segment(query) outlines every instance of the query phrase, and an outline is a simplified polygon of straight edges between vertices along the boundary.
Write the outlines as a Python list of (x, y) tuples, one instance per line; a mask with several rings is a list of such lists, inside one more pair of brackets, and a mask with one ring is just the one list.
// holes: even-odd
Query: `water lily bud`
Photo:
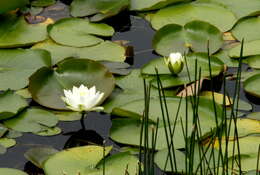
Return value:
[(98, 91), (96, 91), (96, 87), (94, 86), (88, 89), (86, 86), (82, 85), (78, 88), (74, 86), (73, 86), (72, 90), (64, 90), (64, 97), (61, 97), (64, 102), (66, 103), (67, 107), (68, 108), (74, 111), (80, 111), (78, 112), (87, 111), (98, 111), (103, 110), (103, 107), (99, 106), (98, 106), (102, 99), (104, 95), (105, 94)]
[(165, 61), (168, 67), (172, 74), (176, 75), (181, 72), (184, 66), (184, 60), (182, 54), (177, 52), (178, 53), (171, 53), (169, 57), (164, 59), (166, 60)]

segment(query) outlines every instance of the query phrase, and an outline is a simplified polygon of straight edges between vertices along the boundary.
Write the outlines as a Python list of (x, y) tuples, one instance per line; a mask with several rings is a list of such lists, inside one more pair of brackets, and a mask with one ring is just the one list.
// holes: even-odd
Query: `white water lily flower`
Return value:
[(100, 102), (104, 95), (105, 94), (98, 91), (96, 91), (96, 87), (94, 86), (89, 89), (86, 86), (82, 85), (81, 84), (79, 88), (73, 86), (72, 90), (64, 90), (64, 97), (61, 97), (64, 102), (66, 103), (67, 107), (68, 108), (74, 111), (100, 111), (104, 109), (103, 107), (99, 106), (97, 106)]
[(181, 72), (184, 66), (184, 61), (183, 57), (181, 53), (177, 52), (178, 53), (171, 53), (168, 58), (165, 58), (165, 61), (168, 67), (172, 74), (176, 75)]

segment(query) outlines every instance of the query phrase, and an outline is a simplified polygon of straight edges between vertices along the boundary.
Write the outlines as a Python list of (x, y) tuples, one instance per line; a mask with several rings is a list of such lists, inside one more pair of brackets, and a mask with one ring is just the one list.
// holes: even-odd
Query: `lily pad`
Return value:
[(1, 75), (0, 84), (0, 90), (4, 90), (11, 89), (15, 90), (23, 88), (28, 85), (30, 75), (32, 74), (38, 69), (44, 66), (48, 66), (47, 67), (51, 66), (51, 59), (49, 53), (43, 50), (18, 49), (4, 49), (0, 50), (0, 77)]
[(59, 119), (59, 121), (71, 121), (80, 120), (82, 115), (78, 112), (64, 111), (54, 111), (54, 110), (50, 112), (54, 113)]
[(44, 163), (44, 164), (43, 168), (46, 175), (60, 175), (65, 173), (70, 175), (83, 174), (86, 170), (86, 169), (95, 167), (102, 158), (108, 154), (111, 151), (112, 147), (108, 147), (104, 148), (99, 146), (85, 146), (83, 147), (77, 147), (65, 150), (57, 153), (47, 159)]
[(54, 24), (48, 27), (48, 31), (50, 36), (55, 42), (63, 45), (77, 47), (81, 47), (92, 46), (100, 43), (104, 40), (96, 36), (112, 36), (114, 32), (114, 29), (110, 26), (106, 24), (102, 24), (92, 23), (87, 20), (83, 19), (75, 18), (66, 18), (58, 21)]
[(6, 168), (0, 168), (0, 174), (9, 175), (28, 175), (28, 174), (22, 171), (16, 169)]
[(56, 3), (56, 0), (33, 0), (31, 3), (32, 6), (37, 7), (44, 7), (52, 5)]
[(171, 4), (183, 2), (186, 2), (190, 0), (141, 0), (143, 1), (137, 0), (130, 0), (130, 10), (137, 11), (145, 11), (159, 9)]
[(260, 88), (258, 86), (260, 82), (260, 74), (255, 74), (257, 75), (254, 75), (245, 80), (243, 86), (244, 86), (244, 90), (251, 95), (255, 96), (259, 98), (260, 98)]
[(14, 130), (22, 132), (38, 132), (46, 130), (46, 127), (54, 127), (58, 122), (58, 118), (53, 114), (47, 111), (40, 109), (34, 108), (29, 109), (25, 110), (19, 114), (14, 118), (4, 121), (4, 125)]
[(44, 130), (34, 133), (35, 135), (44, 136), (52, 136), (60, 134), (62, 132), (61, 128), (57, 127), (55, 127), (49, 128), (51, 127), (46, 127)]
[[(245, 42), (244, 44), (243, 53), (243, 57), (253, 56), (258, 55), (260, 55), (260, 50), (259, 46), (260, 44), (260, 40), (253, 40), (255, 41)], [(240, 44), (236, 46), (229, 51), (229, 55), (230, 57), (239, 58), (240, 56), (241, 44)]]
[[(122, 144), (132, 145), (136, 146), (140, 146), (141, 131), (142, 125), (140, 120), (132, 118), (132, 119), (128, 118), (124, 118), (126, 119), (113, 119), (112, 122), (112, 126), (110, 132), (110, 137), (115, 141)], [(165, 131), (161, 121), (160, 125), (161, 125), (158, 129), (157, 143), (155, 148), (156, 150), (160, 150), (166, 148), (167, 148), (167, 143)], [(174, 132), (173, 139), (175, 140), (174, 145), (175, 148), (183, 148), (185, 147), (185, 143), (184, 136), (181, 130), (181, 125), (182, 124), (178, 123), (175, 130), (177, 132)], [(153, 129), (155, 132), (155, 124), (151, 123), (149, 123), (148, 130), (149, 130), (148, 135), (149, 140), (148, 147), (152, 148), (151, 143), (152, 137), (152, 133)], [(173, 126), (170, 127), (173, 128)], [(126, 136), (127, 133), (127, 138)]]
[(40, 43), (37, 44), (33, 46), (33, 49), (43, 49), (49, 51), (51, 54), (53, 64), (55, 64), (64, 59), (69, 57), (86, 58), (94, 60), (102, 61), (106, 60), (109, 61), (122, 62), (126, 59), (125, 52), (125, 48), (117, 44), (110, 41), (101, 42), (100, 44), (90, 47), (86, 47), (78, 48), (74, 47), (64, 46), (57, 44), (51, 40), (47, 40), (47, 41)]
[(9, 148), (14, 146), (16, 143), (17, 142), (13, 139), (7, 138), (0, 138), (0, 145), (4, 146), (5, 148)]
[[(163, 87), (166, 88), (174, 87), (193, 82), (195, 79), (195, 70), (196, 72), (195, 65), (197, 59), (197, 72), (201, 67), (201, 77), (205, 78), (209, 77), (209, 67), (208, 58), (207, 54), (203, 53), (191, 53), (193, 54), (188, 54), (186, 58), (187, 62), (187, 67), (185, 63), (185, 65), (181, 73), (178, 74), (178, 76), (172, 76), (172, 75), (167, 66), (165, 63), (164, 58), (160, 58), (152, 60), (141, 69), (142, 74), (152, 75), (156, 75), (155, 68), (159, 69), (158, 70), (158, 73), (160, 76), (162, 83)], [(223, 62), (218, 59), (217, 57), (213, 56), (210, 57), (211, 61), (211, 65), (212, 75), (213, 77), (218, 75), (224, 70), (224, 66)], [(153, 86), (157, 87), (157, 82), (156, 77), (152, 82)]]
[[(260, 27), (260, 17), (254, 17), (250, 18), (247, 18), (240, 21), (238, 23), (232, 30), (232, 34), (239, 40), (242, 41), (243, 39), (247, 42), (255, 40), (260, 40), (260, 35), (257, 31)], [(259, 13), (260, 11), (260, 7), (259, 8)], [(260, 3), (258, 4), (260, 5)]]
[(35, 147), (37, 148), (32, 148), (27, 151), (26, 151), (24, 155), (26, 159), (30, 161), (35, 165), (40, 168), (43, 168), (43, 165), (46, 160), (51, 156), (57, 153), (59, 151), (55, 149), (50, 147)]
[[(17, 17), (14, 15), (5, 15), (1, 16), (0, 17), (0, 22), (1, 20), (0, 29), (0, 48), (14, 48), (24, 46), (29, 46), (34, 44), (35, 43), (45, 40), (47, 37), (47, 24), (43, 23), (35, 24), (28, 24), (25, 20), (23, 16), (21, 17)], [(13, 29), (11, 30), (5, 30), (7, 29)]]
[(256, 120), (260, 121), (260, 112), (255, 112), (248, 114), (247, 117), (248, 118), (255, 120)]
[(256, 56), (251, 56), (246, 58), (246, 61), (248, 65), (252, 68), (256, 69), (260, 69), (260, 55), (254, 55)]
[(110, 0), (102, 1), (84, 0), (74, 0), (71, 5), (71, 15), (75, 17), (80, 17), (93, 15), (95, 16), (90, 17), (90, 20), (93, 21), (99, 21), (109, 17), (117, 14), (123, 10), (123, 9), (127, 8), (129, 4), (129, 0)]
[(96, 86), (97, 90), (105, 94), (100, 102), (100, 104), (111, 94), (113, 90), (115, 85), (115, 81), (113, 76), (106, 67), (99, 63), (91, 60), (85, 59), (78, 59), (70, 58), (72, 59), (67, 59), (57, 64), (57, 68), (53, 69), (45, 67), (39, 70), (31, 76), (29, 86), (29, 90), (31, 93), (34, 100), (40, 104), (46, 107), (54, 109), (64, 110), (68, 110), (65, 104), (61, 98), (64, 94), (63, 89), (72, 89), (73, 86), (79, 87), (82, 83), (83, 84), (88, 87)]
[(198, 20), (207, 22), (215, 26), (221, 30), (222, 32), (230, 30), (235, 23), (236, 22), (236, 18), (232, 12), (225, 8), (218, 5), (211, 4), (207, 3), (199, 3), (193, 2), (191, 3), (190, 3), (175, 5), (159, 10), (153, 17), (151, 21), (153, 28), (157, 30), (164, 26), (168, 24), (178, 24), (184, 26), (185, 24), (194, 20)]
[(0, 120), (7, 119), (12, 117), (17, 114), (17, 113), (23, 109), (28, 106), (28, 105), (25, 99), (20, 96), (15, 94), (11, 91), (7, 91), (3, 93), (0, 93)]
[(12, 0), (8, 1), (1, 1), (0, 4), (0, 14), (7, 12), (11, 10), (15, 10), (15, 9), (23, 7), (30, 2), (28, 1), (30, 0)]
[(199, 0), (199, 2), (209, 2), (218, 4), (228, 9), (234, 13), (238, 19), (248, 16), (252, 15), (259, 14), (260, 10), (260, 2), (257, 0), (250, 0), (250, 2), (249, 4), (247, 0), (227, 0), (229, 1), (223, 0)]
[(222, 34), (216, 27), (206, 22), (198, 21), (193, 21), (184, 25), (184, 28), (180, 25), (174, 24), (170, 24), (163, 27), (155, 34), (153, 41), (153, 47), (155, 48), (156, 52), (164, 56), (169, 56), (173, 52), (177, 52), (184, 53), (188, 52), (189, 48), (196, 52), (207, 52), (208, 43), (209, 41), (209, 47), (210, 53), (213, 53), (220, 49), (223, 43)]
[(95, 169), (91, 169), (87, 170), (86, 171), (85, 173), (89, 175), (102, 175), (104, 174), (103, 171), (104, 163), (105, 165), (105, 174), (107, 175), (121, 175), (125, 174), (130, 175), (134, 175), (138, 174), (139, 168), (138, 169), (139, 164), (139, 160), (135, 156), (131, 155), (127, 152), (122, 152), (124, 153), (119, 153), (111, 156), (100, 162)]
[[(233, 121), (232, 123), (231, 121), (230, 129), (229, 127), (231, 135), (234, 133), (235, 133), (235, 126), (236, 128), (237, 126), (238, 137), (243, 137), (254, 134), (260, 134), (260, 121), (246, 118), (240, 118), (242, 119), (237, 119), (236, 124), (236, 127)], [(229, 124), (229, 121), (228, 122)]]

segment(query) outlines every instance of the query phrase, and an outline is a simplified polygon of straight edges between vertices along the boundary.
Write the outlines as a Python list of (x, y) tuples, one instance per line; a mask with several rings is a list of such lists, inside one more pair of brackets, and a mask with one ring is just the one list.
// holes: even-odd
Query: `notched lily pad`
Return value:
[(67, 18), (57, 21), (55, 24), (48, 26), (48, 31), (50, 36), (55, 42), (63, 45), (77, 47), (81, 47), (92, 46), (100, 43), (104, 40), (96, 36), (104, 36), (108, 37), (113, 35), (114, 31), (114, 29), (110, 26), (106, 24), (92, 23), (89, 21), (85, 19), (73, 18)]
[(24, 18), (23, 16), (19, 17), (17, 17), (14, 15), (2, 15), (4, 16), (0, 16), (0, 22), (1, 20), (0, 29), (0, 48), (14, 48), (24, 46), (29, 46), (34, 44), (35, 43), (45, 40), (47, 37), (47, 24), (43, 23), (35, 24), (28, 24)]
[(28, 106), (28, 105), (25, 99), (20, 96), (15, 94), (11, 91), (5, 91), (7, 92), (0, 93), (0, 120), (7, 119), (12, 117), (17, 114), (17, 113), (23, 109)]
[(30, 108), (32, 109), (27, 109), (23, 111), (15, 117), (11, 119), (7, 120), (4, 121), (4, 125), (14, 130), (22, 132), (33, 132), (33, 133), (42, 131), (46, 130), (46, 127), (54, 127), (58, 122), (58, 118), (53, 114), (47, 111), (40, 109), (34, 108)]
[(189, 48), (195, 52), (207, 52), (208, 44), (209, 42), (209, 47), (210, 53), (213, 53), (220, 49), (223, 43), (222, 34), (219, 29), (212, 25), (206, 22), (200, 21), (193, 21), (184, 25), (184, 28), (180, 25), (174, 24), (170, 24), (163, 27), (155, 34), (153, 41), (153, 47), (155, 48), (156, 52), (164, 56), (168, 57), (170, 53), (175, 52), (185, 53), (188, 52)]
[(45, 66), (47, 67), (51, 66), (51, 60), (50, 55), (47, 51), (36, 49), (38, 50), (22, 49), (1, 49), (0, 52), (0, 77), (1, 75), (0, 84), (0, 90), (5, 90), (9, 89), (16, 90), (23, 88), (27, 86), (29, 82), (29, 77), (38, 69)]
[(82, 84), (89, 88), (95, 86), (97, 90), (104, 93), (104, 95), (100, 103), (101, 104), (111, 93), (115, 85), (115, 81), (113, 76), (106, 67), (99, 63), (91, 60), (85, 59), (79, 59), (71, 58), (58, 63), (55, 69), (44, 67), (39, 70), (31, 76), (29, 86), (29, 90), (31, 93), (34, 100), (40, 104), (46, 107), (54, 109), (64, 110), (68, 110), (65, 104), (61, 98), (64, 94), (64, 89), (72, 89), (73, 86), (79, 87)]
[(164, 26), (168, 24), (175, 24), (184, 25), (189, 22), (194, 20), (198, 20), (207, 22), (215, 26), (221, 30), (222, 32), (230, 30), (236, 22), (236, 18), (232, 12), (225, 8), (218, 5), (211, 4), (207, 3), (199, 3), (193, 2), (191, 3), (187, 3), (170, 6), (160, 10), (152, 17), (151, 23), (154, 29), (158, 30), (159, 29)]

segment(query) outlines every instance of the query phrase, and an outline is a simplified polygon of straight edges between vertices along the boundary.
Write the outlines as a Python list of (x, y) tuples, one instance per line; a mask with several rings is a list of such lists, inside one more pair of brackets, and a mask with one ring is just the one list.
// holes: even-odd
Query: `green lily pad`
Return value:
[(104, 162), (105, 164), (105, 174), (107, 175), (121, 175), (125, 174), (130, 175), (134, 175), (138, 174), (139, 168), (138, 169), (139, 164), (139, 160), (135, 156), (131, 155), (127, 152), (123, 152), (125, 153), (119, 153), (111, 156), (102, 161), (97, 165), (95, 169), (89, 169), (85, 171), (85, 174), (92, 175), (102, 175), (104, 174), (103, 172)]
[(59, 119), (59, 121), (73, 121), (80, 120), (82, 115), (78, 112), (64, 111), (54, 111), (54, 110), (50, 112), (54, 113)]
[(31, 2), (31, 5), (35, 7), (44, 7), (52, 5), (56, 3), (56, 0), (35, 0)]
[[(47, 24), (43, 23), (35, 24), (28, 24), (25, 20), (23, 16), (21, 17), (17, 17), (14, 15), (7, 15), (3, 16), (0, 16), (0, 22), (1, 20), (0, 29), (0, 48), (14, 48), (24, 46), (29, 46), (34, 44), (35, 43), (45, 40), (47, 37)], [(6, 29), (10, 29), (11, 30), (6, 30)]]
[(255, 112), (248, 114), (247, 117), (248, 118), (255, 120), (256, 120), (260, 121), (260, 112)]
[[(169, 153), (168, 149), (165, 149), (161, 150), (155, 154), (155, 162), (159, 168), (168, 172), (171, 172), (171, 167), (169, 157), (167, 160)], [(174, 155), (176, 162), (177, 171), (175, 171), (176, 173), (179, 172), (179, 173), (184, 172), (186, 171), (185, 167), (186, 157), (185, 159), (185, 154), (178, 150), (174, 150)], [(188, 162), (190, 160), (187, 160), (187, 164)], [(168, 160), (167, 162), (165, 161)]]
[(109, 17), (117, 14), (123, 10), (123, 9), (127, 8), (129, 4), (129, 0), (112, 0), (102, 1), (84, 0), (74, 0), (71, 5), (71, 15), (75, 17), (80, 17), (93, 15), (95, 16), (90, 17), (90, 20), (93, 21), (99, 21)]
[(254, 75), (245, 80), (243, 84), (244, 88), (245, 91), (251, 95), (255, 96), (256, 97), (260, 98), (260, 88), (258, 86), (260, 82), (260, 74), (255, 74), (257, 75)]
[(0, 145), (4, 146), (5, 148), (9, 148), (14, 146), (16, 143), (17, 142), (13, 139), (7, 138), (0, 138)]
[(38, 69), (44, 66), (48, 66), (47, 67), (51, 66), (51, 59), (49, 53), (43, 50), (18, 49), (12, 49), (14, 50), (8, 49), (3, 49), (1, 50), (0, 51), (0, 77), (1, 75), (0, 84), (0, 90), (4, 90), (11, 89), (15, 90), (23, 88), (28, 85), (30, 75), (32, 74)]
[(11, 10), (14, 10), (18, 8), (23, 7), (30, 2), (28, 1), (30, 0), (12, 0), (8, 1), (1, 1), (0, 4), (0, 14), (7, 12)]
[[(137, 100), (130, 103), (126, 104), (125, 104), (113, 110), (113, 114), (124, 117), (128, 117), (141, 118), (143, 114), (144, 107), (144, 103), (143, 100)], [(200, 97), (200, 102), (198, 110), (198, 114), (201, 118), (200, 121), (201, 123), (206, 122), (213, 122), (215, 127), (215, 116), (213, 101), (202, 97)], [(161, 112), (160, 104), (160, 100), (157, 98), (152, 98), (150, 102), (150, 109), (149, 113), (150, 113), (149, 119), (154, 122), (156, 122), (158, 117), (161, 122), (163, 120)], [(176, 116), (180, 100), (179, 98), (170, 98), (170, 97), (166, 99), (169, 114), (171, 114), (171, 123), (173, 124), (174, 121)], [(185, 100), (186, 99), (182, 99), (183, 101), (181, 104), (179, 114), (179, 115), (184, 118), (182, 119), (185, 124), (186, 109)], [(187, 115), (191, 117), (193, 114), (192, 106), (189, 101), (188, 108), (188, 113)], [(216, 116), (216, 117), (220, 117), (220, 116), (222, 109), (219, 105), (216, 104), (216, 108), (218, 116)], [(190, 122), (192, 121), (191, 119)]]
[(31, 162), (36, 166), (40, 168), (43, 168), (43, 165), (46, 160), (51, 156), (57, 153), (59, 151), (55, 149), (50, 147), (35, 147), (37, 148), (32, 148), (27, 151), (26, 151), (24, 155), (27, 160)]
[(198, 20), (207, 22), (215, 26), (221, 30), (222, 32), (230, 30), (235, 23), (236, 22), (236, 18), (232, 12), (218, 5), (211, 4), (205, 3), (200, 3), (192, 2), (194, 3), (190, 3), (175, 5), (159, 10), (152, 18), (151, 23), (154, 29), (158, 30), (159, 29), (164, 26), (168, 24), (178, 24), (184, 26), (185, 24), (194, 20)]
[(14, 130), (22, 132), (34, 132), (34, 133), (46, 130), (46, 127), (54, 127), (58, 122), (58, 118), (53, 114), (47, 111), (40, 109), (34, 108), (29, 109), (25, 110), (19, 114), (14, 118), (7, 120), (4, 121), (4, 125)]
[(254, 55), (256, 56), (251, 56), (246, 58), (247, 64), (252, 68), (256, 69), (260, 69), (260, 55)]
[[(197, 59), (197, 72), (201, 67), (201, 76), (202, 78), (209, 77), (209, 67), (208, 58), (207, 54), (203, 53), (191, 53), (193, 54), (188, 54), (186, 58), (187, 62), (187, 66), (186, 65), (186, 63), (181, 73), (178, 74), (178, 76), (172, 76), (171, 72), (169, 71), (168, 67), (165, 63), (164, 58), (161, 58), (155, 59), (151, 61), (147, 64), (143, 66), (141, 70), (142, 74), (152, 75), (156, 75), (155, 68), (159, 69), (158, 70), (158, 73), (160, 76), (162, 83), (163, 87), (166, 88), (175, 87), (180, 85), (187, 84), (194, 81), (195, 77), (195, 70), (196, 72), (195, 65)], [(219, 75), (224, 69), (224, 65), (222, 61), (221, 61), (216, 57), (215, 56), (211, 56), (211, 65), (212, 75), (213, 77)], [(157, 87), (157, 82), (156, 77), (152, 82), (153, 86)], [(187, 71), (187, 67), (188, 67), (189, 72)]]
[(96, 36), (112, 36), (114, 32), (114, 29), (110, 26), (106, 24), (102, 24), (92, 23), (87, 20), (83, 19), (75, 18), (66, 18), (58, 21), (54, 24), (48, 27), (48, 31), (50, 36), (55, 42), (63, 45), (77, 47), (81, 47), (92, 46), (100, 43), (104, 40)]
[(31, 76), (29, 86), (29, 90), (31, 93), (34, 100), (40, 104), (46, 107), (54, 109), (64, 110), (68, 110), (65, 104), (61, 98), (64, 94), (63, 89), (72, 89), (73, 86), (79, 87), (82, 83), (83, 84), (88, 87), (96, 86), (97, 90), (105, 94), (100, 102), (100, 104), (111, 94), (113, 90), (115, 85), (115, 81), (113, 76), (106, 67), (99, 63), (91, 60), (85, 59), (78, 59), (70, 58), (72, 59), (67, 59), (57, 64), (57, 68), (53, 69), (45, 67), (40, 69), (36, 73)]
[(55, 64), (64, 59), (69, 57), (86, 58), (94, 60), (103, 61), (103, 60), (119, 62), (123, 62), (126, 58), (125, 53), (125, 48), (115, 43), (109, 41), (101, 42), (100, 44), (90, 47), (84, 47), (80, 48), (65, 46), (60, 45), (50, 40), (47, 40), (47, 41), (37, 44), (33, 46), (33, 49), (43, 49), (49, 51), (51, 54), (53, 64)]
[[(260, 17), (254, 17), (250, 18), (247, 18), (240, 21), (238, 23), (231, 31), (234, 36), (239, 40), (242, 41), (243, 39), (247, 42), (255, 40), (260, 40), (260, 36), (258, 32), (257, 31), (259, 27), (260, 29)], [(260, 13), (260, 9), (259, 7), (259, 11)], [(259, 4), (260, 6), (260, 3)]]
[(136, 0), (130, 0), (130, 10), (137, 11), (145, 11), (159, 9), (171, 4), (183, 2), (186, 2), (190, 0), (142, 0), (144, 1)]
[[(260, 55), (260, 47), (259, 49), (260, 40), (253, 40), (255, 41), (245, 42), (244, 44), (243, 53), (243, 57), (253, 56), (258, 55)], [(240, 56), (241, 44), (240, 44), (236, 46), (229, 51), (229, 56), (235, 58), (239, 58)]]
[(16, 169), (6, 168), (0, 168), (0, 174), (7, 175), (28, 175), (28, 174), (22, 171)]
[[(129, 145), (140, 146), (141, 131), (142, 125), (140, 120), (127, 118), (124, 119), (120, 118), (122, 119), (113, 119), (112, 122), (112, 126), (110, 130), (110, 137), (116, 142)], [(181, 130), (181, 125), (179, 122), (175, 130), (176, 131), (173, 136), (174, 141), (175, 139), (174, 146), (176, 148), (183, 148), (185, 147), (185, 143), (184, 136)], [(155, 149), (160, 150), (166, 148), (167, 148), (167, 142), (166, 137), (165, 130), (163, 126), (160, 126), (158, 129), (157, 143)], [(151, 144), (152, 137), (152, 133), (153, 129), (155, 132), (155, 124), (151, 123), (150, 123), (148, 127), (149, 133), (148, 131), (149, 145), (148, 143), (149, 148), (152, 148), (152, 142)], [(159, 124), (162, 125), (162, 122)], [(173, 128), (173, 126), (170, 127)]]
[[(238, 137), (244, 137), (250, 135), (256, 134), (260, 134), (260, 121), (247, 118), (240, 118), (242, 119), (237, 119), (236, 124), (236, 127), (233, 121), (232, 123), (231, 121), (230, 129), (229, 127), (231, 135), (235, 132), (235, 126), (236, 128), (237, 126)], [(229, 121), (228, 122), (229, 124)]]
[(23, 88), (25, 89), (22, 89), (15, 91), (15, 94), (22, 96), (24, 98), (28, 99), (32, 98), (32, 97), (29, 91), (28, 92), (28, 88)]
[(228, 54), (229, 52), (229, 50), (221, 50), (219, 51), (215, 54), (213, 55), (220, 59), (223, 63), (229, 67), (238, 67), (239, 65), (239, 61), (235, 59), (230, 58)]
[(28, 105), (25, 99), (20, 96), (15, 94), (11, 91), (7, 91), (3, 93), (0, 93), (0, 120), (7, 119), (12, 117), (17, 114), (17, 113), (23, 109), (28, 106)]
[(233, 12), (236, 16), (236, 17), (240, 19), (241, 18), (252, 15), (257, 14), (259, 14), (260, 10), (260, 2), (257, 0), (250, 0), (250, 2), (249, 4), (247, 0), (227, 0), (229, 1), (223, 0), (200, 0), (197, 2), (206, 2), (215, 3), (220, 5), (228, 9)]
[(153, 42), (153, 46), (156, 52), (164, 56), (168, 57), (170, 53), (175, 52), (186, 53), (189, 48), (196, 52), (207, 52), (208, 43), (209, 41), (209, 47), (210, 53), (213, 53), (220, 49), (223, 43), (222, 34), (216, 27), (206, 22), (198, 21), (193, 21), (184, 25), (184, 28), (180, 25), (174, 24), (170, 24), (163, 27), (158, 30), (154, 37)]
[(104, 148), (99, 146), (86, 146), (82, 147), (77, 147), (65, 150), (57, 153), (48, 158), (44, 163), (43, 168), (46, 175), (60, 175), (65, 173), (70, 175), (83, 174), (86, 170), (86, 169), (95, 167), (102, 158), (108, 154), (111, 151), (112, 147), (108, 147)]
[(46, 127), (44, 130), (34, 133), (35, 135), (44, 136), (52, 136), (60, 134), (62, 132), (61, 128), (57, 127), (51, 127), (53, 128)]

